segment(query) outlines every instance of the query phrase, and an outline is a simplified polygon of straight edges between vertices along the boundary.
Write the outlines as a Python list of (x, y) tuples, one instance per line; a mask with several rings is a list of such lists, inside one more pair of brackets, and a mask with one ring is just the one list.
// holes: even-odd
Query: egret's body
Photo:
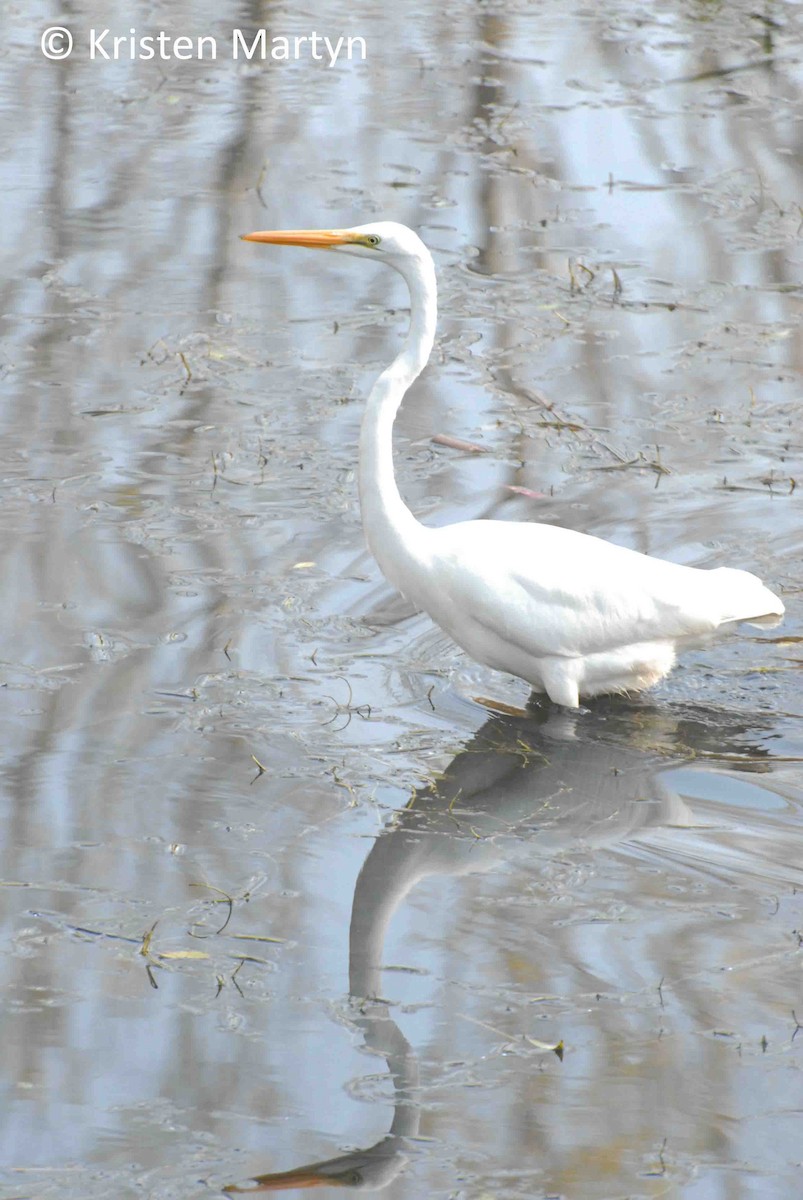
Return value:
[(433, 259), (417, 235), (403, 225), (381, 222), (338, 231), (274, 231), (247, 235), (247, 240), (328, 248), (388, 263), (406, 278), (411, 298), (410, 327), (402, 351), (377, 380), (369, 396), (360, 434), (360, 504), (367, 542), (386, 577), (478, 661), (520, 677), (558, 703), (575, 708), (581, 696), (638, 690), (654, 685), (672, 669), (678, 648), (733, 622), (783, 615), (784, 605), (756, 576), (742, 570), (693, 568), (659, 560), (588, 535), (548, 524), (479, 520), (438, 528), (424, 527), (405, 506), (396, 485), (392, 456), (392, 425), (403, 396), (427, 362), (435, 336), (437, 292)]

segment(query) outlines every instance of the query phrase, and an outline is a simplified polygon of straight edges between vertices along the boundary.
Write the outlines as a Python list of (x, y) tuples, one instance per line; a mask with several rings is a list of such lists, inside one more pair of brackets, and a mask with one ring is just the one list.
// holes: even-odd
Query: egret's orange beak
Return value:
[(254, 232), (242, 236), (242, 240), (264, 243), (283, 245), (295, 245), (316, 248), (329, 248), (339, 245), (357, 242), (360, 238), (347, 230), (281, 230)]

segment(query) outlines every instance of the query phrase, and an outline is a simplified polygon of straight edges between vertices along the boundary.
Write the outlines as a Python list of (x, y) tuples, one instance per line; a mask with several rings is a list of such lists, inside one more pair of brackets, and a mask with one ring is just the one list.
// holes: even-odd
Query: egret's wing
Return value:
[(513, 573), (512, 579), (524, 598), (523, 611), (545, 652), (569, 655), (584, 655), (635, 643), (692, 638), (713, 631), (719, 623), (697, 595), (690, 595), (669, 578), (664, 583), (675, 586), (662, 586), (651, 577), (633, 578), (633, 573), (624, 578), (611, 571), (605, 580), (577, 580), (574, 587), (565, 583), (559, 590), (552, 590), (523, 573)]
[(475, 521), (437, 531), (445, 536), (438, 550), (448, 603), (532, 654), (573, 656), (594, 653), (627, 644), (699, 636), (716, 628), (722, 619), (720, 600), (710, 582), (713, 573), (670, 563), (573, 531), (546, 525)]

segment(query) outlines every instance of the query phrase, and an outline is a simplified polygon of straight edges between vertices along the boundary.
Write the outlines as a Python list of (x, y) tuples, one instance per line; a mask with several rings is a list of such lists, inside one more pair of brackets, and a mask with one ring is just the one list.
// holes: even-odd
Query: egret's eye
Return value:
[(371, 247), (375, 247), (379, 245), (382, 239), (377, 235), (366, 235), (365, 239), (365, 243)]

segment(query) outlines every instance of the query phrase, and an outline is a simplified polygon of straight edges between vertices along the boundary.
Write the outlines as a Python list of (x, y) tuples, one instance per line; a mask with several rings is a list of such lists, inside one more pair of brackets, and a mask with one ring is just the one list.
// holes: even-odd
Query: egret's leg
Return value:
[(550, 667), (543, 671), (543, 683), (550, 700), (565, 707), (574, 708), (579, 708), (579, 690), (577, 681), (573, 679), (565, 666)]

